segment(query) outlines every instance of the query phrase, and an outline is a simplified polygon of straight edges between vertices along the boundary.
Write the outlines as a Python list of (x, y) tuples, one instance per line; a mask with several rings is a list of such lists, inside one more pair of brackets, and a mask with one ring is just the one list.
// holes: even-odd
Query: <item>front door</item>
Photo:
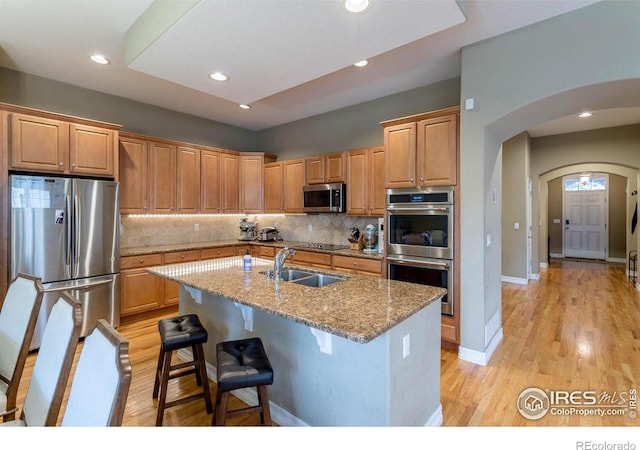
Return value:
[(606, 174), (584, 174), (564, 177), (563, 181), (564, 191), (563, 213), (564, 217), (564, 256), (604, 260), (606, 256), (606, 223), (607, 211), (606, 207), (607, 189), (607, 179)]

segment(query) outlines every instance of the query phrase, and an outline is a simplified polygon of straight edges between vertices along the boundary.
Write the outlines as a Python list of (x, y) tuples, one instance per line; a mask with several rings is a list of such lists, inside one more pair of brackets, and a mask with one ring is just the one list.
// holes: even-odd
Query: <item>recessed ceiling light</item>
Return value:
[(251, 106), (247, 104), (240, 104), (239, 107), (243, 109), (247, 110), (251, 108)]
[(108, 59), (103, 56), (98, 54), (93, 54), (95, 55), (91, 55), (90, 58), (93, 62), (104, 65), (109, 64), (110, 62)]
[(577, 116), (580, 118), (584, 118), (591, 117), (593, 114), (590, 112), (586, 111), (581, 113)]
[(224, 74), (220, 72), (213, 72), (215, 73), (211, 73), (209, 76), (212, 80), (219, 81), (225, 81), (229, 80), (229, 77)]
[(367, 65), (368, 64), (368, 60), (362, 60), (360, 61), (355, 63), (354, 66), (359, 67), (363, 67)]
[(355, 13), (359, 13), (364, 11), (369, 8), (371, 3), (370, 0), (346, 0), (344, 4), (345, 9), (350, 12)]

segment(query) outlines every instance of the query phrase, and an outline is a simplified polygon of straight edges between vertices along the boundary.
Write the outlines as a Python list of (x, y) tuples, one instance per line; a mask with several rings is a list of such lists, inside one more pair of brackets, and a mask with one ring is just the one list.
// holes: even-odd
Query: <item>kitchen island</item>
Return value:
[[(253, 271), (243, 273), (241, 256), (148, 268), (148, 272), (180, 283), (180, 314), (197, 313), (209, 333), (209, 342), (204, 346), (209, 375), (215, 380), (215, 343), (258, 335), (262, 339), (275, 372), (275, 380), (269, 391), (274, 421), (282, 425), (350, 426), (410, 426), (439, 425), (442, 421), (440, 398), (440, 300), (445, 293), (444, 289), (371, 277), (353, 275), (342, 281), (319, 288), (266, 278), (262, 272), (273, 267), (273, 261), (253, 257)], [(255, 394), (249, 389), (237, 395), (248, 403), (255, 404)]]

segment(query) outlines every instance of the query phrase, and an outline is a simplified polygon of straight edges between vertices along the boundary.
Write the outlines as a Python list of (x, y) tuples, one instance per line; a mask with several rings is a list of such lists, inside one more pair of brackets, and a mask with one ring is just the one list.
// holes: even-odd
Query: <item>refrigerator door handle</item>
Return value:
[(74, 193), (73, 216), (74, 220), (73, 227), (74, 250), (73, 253), (73, 270), (72, 275), (74, 278), (79, 276), (79, 244), (80, 239), (78, 235), (80, 230), (79, 223), (79, 206), (78, 195)]
[(55, 287), (49, 287), (44, 289), (44, 292), (58, 292), (68, 290), (87, 290), (111, 283), (113, 283), (113, 279), (110, 277), (106, 279), (90, 283), (79, 285), (74, 285), (72, 286), (66, 285)]
[(70, 196), (66, 194), (65, 198), (64, 209), (64, 217), (65, 241), (65, 263), (71, 272), (71, 251), (72, 253), (71, 244), (71, 239), (72, 227), (70, 211), (69, 202), (70, 204)]

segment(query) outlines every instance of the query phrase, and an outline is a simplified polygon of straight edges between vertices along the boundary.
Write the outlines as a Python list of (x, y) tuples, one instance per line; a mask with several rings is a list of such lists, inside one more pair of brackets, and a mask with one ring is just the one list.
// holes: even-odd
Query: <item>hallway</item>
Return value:
[[(542, 271), (538, 281), (531, 280), (527, 286), (507, 283), (502, 283), (502, 317), (504, 338), (487, 367), (475, 365), (458, 359), (456, 354), (442, 350), (442, 381), (441, 390), (444, 420), (444, 426), (640, 426), (637, 411), (629, 408), (630, 391), (637, 389), (640, 373), (640, 294), (628, 280), (623, 265), (585, 261), (552, 260), (549, 267)], [(604, 415), (588, 415), (584, 408), (574, 412), (562, 407), (563, 414), (548, 413), (538, 420), (525, 419), (518, 411), (517, 402), (522, 390), (535, 386), (544, 391), (595, 391), (582, 399), (586, 404), (593, 395)]]

